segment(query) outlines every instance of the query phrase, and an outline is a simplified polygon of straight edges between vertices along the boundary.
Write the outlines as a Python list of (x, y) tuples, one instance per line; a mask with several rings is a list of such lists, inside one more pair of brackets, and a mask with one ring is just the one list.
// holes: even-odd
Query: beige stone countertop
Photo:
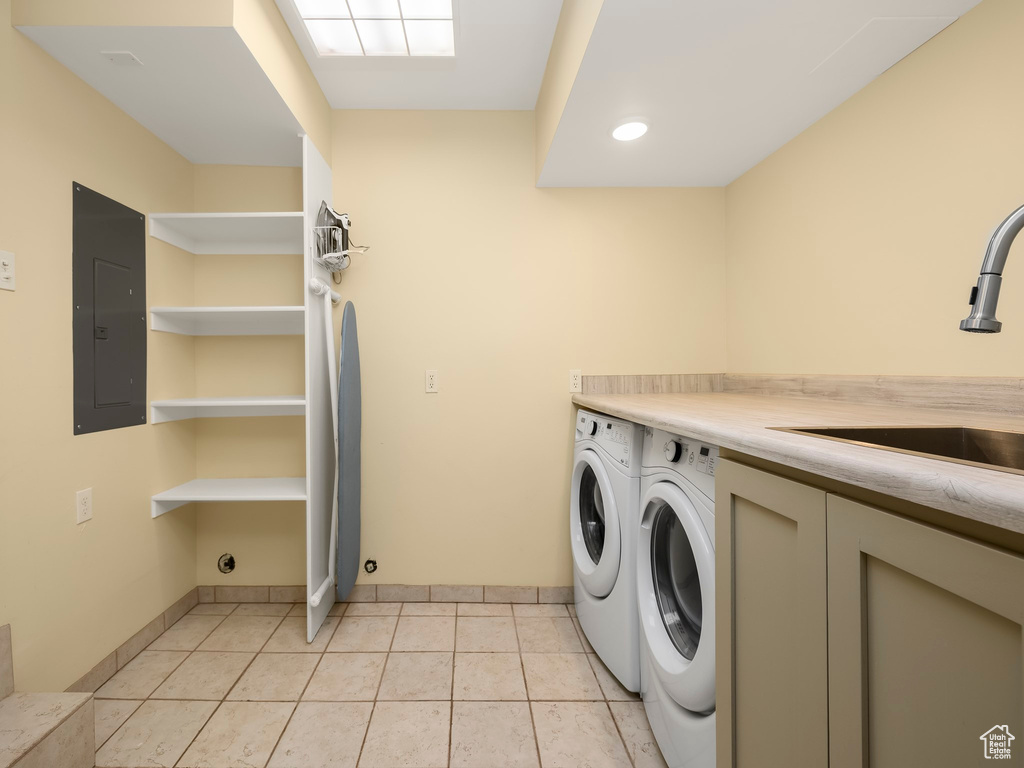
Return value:
[(574, 395), (572, 401), (581, 407), (672, 432), (800, 470), (1019, 533), (1024, 533), (1024, 476), (1005, 472), (768, 429), (774, 427), (907, 426), (962, 426), (1024, 432), (1024, 418), (954, 410), (922, 409), (820, 399), (722, 393), (698, 394)]

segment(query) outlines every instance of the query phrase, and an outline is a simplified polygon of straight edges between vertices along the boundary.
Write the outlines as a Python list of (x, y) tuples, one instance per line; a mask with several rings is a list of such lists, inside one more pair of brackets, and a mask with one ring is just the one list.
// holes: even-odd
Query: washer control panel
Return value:
[(719, 456), (719, 449), (715, 446), (690, 438), (647, 427), (645, 431), (642, 458), (642, 466), (644, 471), (659, 469), (671, 470), (685, 477), (710, 498), (714, 499), (714, 475)]
[(635, 464), (641, 447), (642, 428), (636, 425), (599, 414), (579, 410), (576, 423), (576, 440), (594, 440), (614, 461), (627, 468)]

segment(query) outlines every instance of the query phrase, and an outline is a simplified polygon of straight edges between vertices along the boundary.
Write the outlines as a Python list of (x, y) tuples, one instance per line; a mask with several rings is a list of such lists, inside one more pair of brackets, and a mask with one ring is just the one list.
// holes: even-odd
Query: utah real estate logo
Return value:
[(984, 743), (984, 759), (1010, 760), (1011, 756), (1011, 743), (1015, 738), (1009, 731), (1007, 725), (996, 725), (983, 734), (979, 737)]

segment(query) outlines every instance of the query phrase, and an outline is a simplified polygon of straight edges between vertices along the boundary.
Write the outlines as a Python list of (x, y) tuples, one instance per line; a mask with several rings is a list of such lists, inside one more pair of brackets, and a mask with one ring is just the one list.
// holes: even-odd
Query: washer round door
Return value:
[(694, 712), (709, 712), (715, 710), (715, 634), (714, 549), (709, 536), (693, 502), (675, 483), (659, 481), (644, 496), (638, 544), (638, 591), (640, 618), (649, 651), (649, 658), (666, 692), (681, 706)]
[(577, 457), (572, 476), (570, 514), (570, 528), (573, 557), (580, 581), (586, 590), (595, 597), (602, 598), (610, 593), (617, 579), (620, 560), (621, 540), (618, 511), (608, 474), (599, 456), (592, 449), (581, 451)]

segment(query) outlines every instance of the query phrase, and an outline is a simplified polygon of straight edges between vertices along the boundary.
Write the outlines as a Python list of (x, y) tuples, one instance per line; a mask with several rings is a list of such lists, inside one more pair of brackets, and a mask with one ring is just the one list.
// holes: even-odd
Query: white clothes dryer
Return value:
[(640, 480), (640, 457), (643, 441), (643, 427), (597, 413), (579, 410), (576, 418), (574, 459), (571, 479), (570, 530), (574, 575), (574, 601), (580, 626), (599, 657), (625, 688), (638, 692), (640, 684), (640, 664), (636, 577), (636, 536), (639, 524)]
[(719, 449), (700, 441), (649, 428), (645, 432), (641, 474), (641, 506), (637, 546), (637, 588), (641, 633), (641, 693), (652, 731), (670, 768), (715, 768), (715, 571), (714, 548), (714, 472)]

